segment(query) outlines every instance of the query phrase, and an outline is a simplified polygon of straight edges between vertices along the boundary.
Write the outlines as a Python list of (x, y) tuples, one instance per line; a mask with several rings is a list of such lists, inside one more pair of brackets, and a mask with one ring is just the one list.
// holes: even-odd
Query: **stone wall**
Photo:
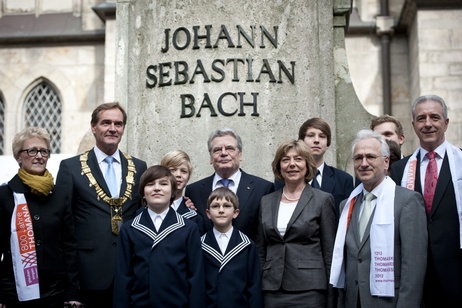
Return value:
[[(348, 67), (344, 65), (338, 71), (337, 62), (345, 64), (343, 24), (335, 31), (333, 10), (340, 12), (344, 1), (289, 1), (277, 2), (240, 0), (226, 3), (197, 1), (158, 1), (150, 4), (137, 1), (120, 1), (117, 5), (117, 14), (116, 99), (126, 104), (130, 114), (125, 139), (125, 146), (133, 155), (143, 158), (150, 164), (158, 163), (164, 154), (174, 149), (183, 149), (191, 156), (195, 170), (191, 181), (213, 173), (206, 144), (209, 133), (217, 128), (232, 127), (244, 139), (242, 168), (248, 172), (272, 180), (271, 162), (278, 145), (286, 140), (297, 138), (298, 128), (309, 117), (322, 117), (328, 121), (334, 133), (334, 141), (328, 155), (328, 163), (336, 165), (337, 108), (341, 103), (350, 114), (340, 113), (342, 125), (356, 130), (355, 120), (361, 108), (353, 91), (337, 92), (339, 84), (352, 89), (348, 74)], [(351, 132), (342, 128), (342, 135), (351, 140)], [(254, 34), (255, 41), (246, 38), (244, 32), (250, 37)]]

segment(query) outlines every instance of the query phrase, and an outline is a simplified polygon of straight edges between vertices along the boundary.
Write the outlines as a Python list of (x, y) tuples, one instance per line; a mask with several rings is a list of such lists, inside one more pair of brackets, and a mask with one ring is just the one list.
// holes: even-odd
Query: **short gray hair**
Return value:
[(382, 155), (386, 157), (390, 157), (390, 150), (388, 145), (385, 139), (380, 133), (373, 131), (369, 129), (362, 129), (357, 133), (356, 137), (352, 143), (351, 153), (354, 155), (354, 150), (356, 145), (361, 141), (367, 139), (375, 139), (380, 142), (380, 150)]
[(412, 119), (414, 120), (416, 115), (415, 110), (417, 105), (428, 101), (433, 101), (437, 102), (442, 106), (444, 119), (447, 119), (448, 115), (447, 106), (444, 100), (440, 97), (436, 95), (426, 95), (418, 97), (414, 102), (413, 102), (411, 107), (412, 115)]
[(220, 128), (222, 129), (217, 129), (210, 134), (207, 142), (209, 154), (210, 153), (212, 152), (212, 142), (215, 138), (229, 135), (235, 138), (237, 142), (237, 146), (240, 151), (242, 152), (242, 141), (240, 137), (233, 129), (229, 128)]

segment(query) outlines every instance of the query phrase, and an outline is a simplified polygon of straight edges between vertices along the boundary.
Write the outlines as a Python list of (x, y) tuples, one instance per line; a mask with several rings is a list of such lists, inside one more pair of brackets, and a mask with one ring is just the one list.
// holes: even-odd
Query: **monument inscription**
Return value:
[[(129, 115), (124, 141), (130, 152), (152, 164), (158, 163), (164, 154), (175, 149), (182, 149), (190, 155), (194, 169), (191, 181), (210, 175), (213, 171), (207, 149), (208, 135), (217, 128), (230, 127), (239, 133), (243, 142), (243, 160), (240, 165), (246, 172), (274, 180), (271, 165), (276, 148), (285, 140), (297, 138), (298, 127), (310, 117), (321, 117), (327, 120), (335, 133), (337, 125), (335, 119), (336, 91), (334, 48), (334, 5), (338, 0), (316, 0), (252, 1), (244, 0), (222, 1), (196, 0), (155, 0), (151, 1), (117, 0), (117, 41), (115, 98), (126, 104)], [(330, 164), (335, 165), (335, 143), (327, 157)]]
[[(177, 60), (149, 65), (146, 70), (146, 87), (150, 89), (157, 87), (162, 87), (188, 84), (194, 84), (197, 76), (197, 82), (210, 83), (226, 82), (227, 77), (232, 82), (242, 82), (239, 72), (245, 72), (246, 76), (244, 82), (258, 82), (282, 83), (286, 81), (295, 84), (295, 67), (296, 61), (290, 61), (290, 68), (281, 60), (264, 58), (257, 61), (252, 57), (235, 57), (223, 59), (214, 59), (209, 66), (205, 65), (201, 59), (197, 59), (194, 64), (184, 60)], [(161, 49), (161, 53), (167, 53), (171, 46), (176, 50), (192, 49), (245, 48), (278, 48), (278, 26), (273, 26), (273, 33), (269, 32), (264, 26), (250, 26), (247, 31), (240, 25), (236, 25), (236, 32), (229, 31), (225, 25), (221, 25), (219, 33), (212, 38), (212, 25), (205, 25), (202, 30), (198, 25), (192, 27), (191, 31), (184, 27), (179, 27), (172, 33), (170, 28), (164, 29), (164, 45)], [(212, 99), (208, 93), (203, 93), (202, 101), (196, 103), (196, 97), (189, 93), (179, 94), (179, 100), (181, 104), (181, 114), (179, 118), (200, 117), (204, 108), (208, 110), (211, 117), (220, 115), (230, 117), (235, 115), (240, 116), (246, 116), (245, 108), (249, 108), (252, 116), (258, 117), (258, 98), (259, 92), (224, 92), (219, 95), (217, 99)], [(256, 45), (256, 37), (260, 39), (260, 45)], [(271, 68), (275, 61), (276, 69)], [(206, 32), (201, 34), (201, 30)]]

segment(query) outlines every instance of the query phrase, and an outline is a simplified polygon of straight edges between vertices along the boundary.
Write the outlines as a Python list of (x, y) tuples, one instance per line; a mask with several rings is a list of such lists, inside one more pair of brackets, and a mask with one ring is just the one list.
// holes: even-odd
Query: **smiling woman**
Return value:
[(280, 145), (276, 152), (272, 165), (273, 171), (277, 179), (285, 182), (285, 186), (274, 192), (263, 197), (260, 206), (260, 222), (257, 235), (257, 243), (262, 271), (262, 289), (264, 293), (265, 307), (283, 307), (289, 305), (313, 307), (330, 307), (334, 300), (334, 294), (328, 283), (331, 264), (331, 259), (335, 236), (336, 222), (334, 207), (334, 199), (332, 195), (311, 187), (308, 183), (314, 176), (317, 169), (308, 145), (302, 140), (293, 140)]
[[(75, 304), (80, 307), (76, 243), (74, 236), (74, 226), (71, 211), (71, 207), (65, 191), (54, 186), (53, 177), (47, 169), (47, 163), (50, 156), (50, 136), (46, 130), (38, 127), (27, 127), (14, 137), (12, 149), (14, 157), (19, 165), (19, 172), (5, 185), (0, 187), (0, 226), (4, 226), (0, 232), (0, 255), (4, 256), (0, 264), (0, 288), (3, 292), (0, 297), (0, 306), (15, 307), (26, 302), (28, 307), (62, 307), (66, 303)], [(25, 220), (24, 217), (34, 217), (34, 220)]]

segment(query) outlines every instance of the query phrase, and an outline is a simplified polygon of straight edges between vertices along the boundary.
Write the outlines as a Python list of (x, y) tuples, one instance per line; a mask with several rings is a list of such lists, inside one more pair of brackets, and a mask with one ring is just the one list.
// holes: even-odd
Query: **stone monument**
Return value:
[(279, 1), (245, 0), (219, 1), (203, 0), (154, 1), (117, 0), (117, 19), (115, 98), (127, 108), (129, 117), (122, 148), (126, 148), (130, 153), (147, 161), (149, 165), (158, 163), (164, 154), (174, 149), (182, 149), (190, 155), (194, 166), (191, 182), (213, 173), (206, 142), (210, 133), (217, 128), (229, 127), (235, 129), (243, 139), (243, 160), (241, 166), (247, 172), (272, 180), (271, 163), (276, 149), (283, 141), (297, 138), (299, 126), (310, 117), (323, 117), (331, 126), (334, 136), (327, 158), (328, 163), (343, 169), (349, 169), (350, 142), (359, 128), (368, 127), (370, 117), (358, 101), (349, 77), (344, 44), (344, 33), (351, 4), (351, 0), (289, 0)]

